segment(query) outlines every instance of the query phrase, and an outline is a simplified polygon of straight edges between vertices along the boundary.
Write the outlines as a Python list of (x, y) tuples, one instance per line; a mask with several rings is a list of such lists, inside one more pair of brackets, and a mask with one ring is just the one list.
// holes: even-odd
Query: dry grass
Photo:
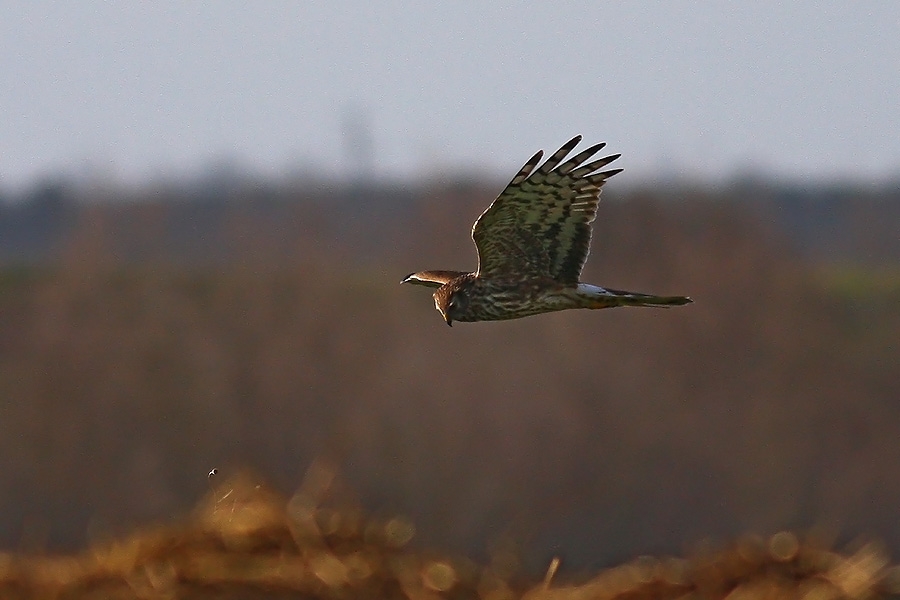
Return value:
[(895, 572), (878, 545), (866, 544), (850, 554), (840, 554), (784, 531), (767, 539), (746, 537), (725, 550), (698, 552), (688, 559), (645, 557), (601, 572), (585, 583), (564, 585), (554, 562), (543, 583), (525, 582), (500, 569), (410, 548), (415, 529), (405, 518), (367, 519), (357, 510), (323, 508), (319, 503), (331, 480), (328, 470), (313, 468), (302, 490), (288, 500), (242, 475), (220, 485), (199, 504), (191, 518), (182, 524), (141, 531), (123, 540), (103, 543), (75, 556), (36, 556), (0, 555), (0, 598), (404, 598), (561, 599), (662, 599), (691, 598), (743, 600), (754, 598), (793, 598), (809, 600), (872, 599), (895, 595), (900, 589)]

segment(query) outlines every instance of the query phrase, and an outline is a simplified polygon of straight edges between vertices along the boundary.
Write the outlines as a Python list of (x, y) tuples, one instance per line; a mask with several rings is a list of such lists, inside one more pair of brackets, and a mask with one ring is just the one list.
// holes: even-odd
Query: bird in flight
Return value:
[(606, 145), (601, 142), (562, 162), (582, 139), (577, 135), (535, 170), (543, 155), (541, 150), (528, 160), (503, 191), (476, 221), (471, 231), (478, 253), (478, 269), (472, 273), (444, 270), (419, 271), (409, 274), (401, 282), (437, 288), (433, 295), (436, 308), (447, 323), (514, 319), (543, 313), (577, 308), (600, 309), (621, 306), (668, 307), (692, 302), (691, 298), (680, 296), (661, 296), (617, 290), (579, 282), (580, 275), (590, 249), (591, 225), (596, 216), (601, 189), (606, 180), (623, 169), (601, 170), (621, 156), (616, 154), (585, 163)]

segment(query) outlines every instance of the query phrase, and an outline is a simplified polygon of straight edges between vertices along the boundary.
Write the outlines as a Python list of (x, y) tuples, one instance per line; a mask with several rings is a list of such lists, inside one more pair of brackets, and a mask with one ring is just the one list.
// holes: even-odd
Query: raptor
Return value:
[(623, 169), (602, 170), (621, 156), (616, 154), (590, 161), (606, 144), (596, 144), (565, 160), (582, 139), (577, 135), (538, 167), (543, 155), (541, 150), (528, 160), (502, 192), (475, 222), (471, 233), (478, 252), (478, 269), (473, 272), (442, 270), (419, 271), (409, 274), (401, 282), (436, 288), (433, 295), (436, 308), (447, 323), (514, 319), (544, 313), (577, 308), (598, 309), (626, 306), (667, 307), (692, 303), (686, 296), (663, 296), (618, 290), (580, 282), (581, 272), (590, 250), (592, 223), (595, 219), (602, 187), (605, 181)]

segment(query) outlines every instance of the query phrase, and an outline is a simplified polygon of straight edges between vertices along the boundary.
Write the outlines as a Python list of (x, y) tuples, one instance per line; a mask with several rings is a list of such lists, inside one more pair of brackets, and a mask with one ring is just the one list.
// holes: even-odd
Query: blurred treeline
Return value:
[(752, 181), (716, 188), (655, 185), (623, 192), (607, 186), (584, 280), (635, 291), (692, 295), (696, 303), (685, 308), (567, 312), (502, 323), (443, 325), (427, 290), (397, 285), (407, 272), (425, 268), (472, 268), (476, 257), (467, 231), (500, 187), (476, 181), (430, 183), (413, 186), (297, 182), (278, 184), (226, 180), (128, 190), (43, 186), (0, 207), (0, 543), (7, 548), (69, 548), (186, 510), (206, 490), (208, 470), (233, 471), (249, 465), (289, 493), (315, 458), (334, 464), (368, 510), (407, 514), (417, 525), (419, 543), (477, 554), (515, 543), (534, 566), (558, 554), (574, 565), (608, 563), (641, 553), (678, 551), (694, 541), (821, 526), (838, 535), (871, 534), (900, 551), (900, 188), (821, 187), (808, 189)]

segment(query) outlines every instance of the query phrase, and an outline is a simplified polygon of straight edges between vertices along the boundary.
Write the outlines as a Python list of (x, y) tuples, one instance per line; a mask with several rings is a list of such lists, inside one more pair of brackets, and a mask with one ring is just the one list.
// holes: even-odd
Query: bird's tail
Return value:
[(579, 284), (578, 289), (580, 296), (586, 300), (586, 308), (593, 309), (600, 309), (621, 306), (659, 307), (664, 308), (688, 304), (694, 302), (690, 297), (680, 296), (662, 296), (604, 288), (586, 284)]

